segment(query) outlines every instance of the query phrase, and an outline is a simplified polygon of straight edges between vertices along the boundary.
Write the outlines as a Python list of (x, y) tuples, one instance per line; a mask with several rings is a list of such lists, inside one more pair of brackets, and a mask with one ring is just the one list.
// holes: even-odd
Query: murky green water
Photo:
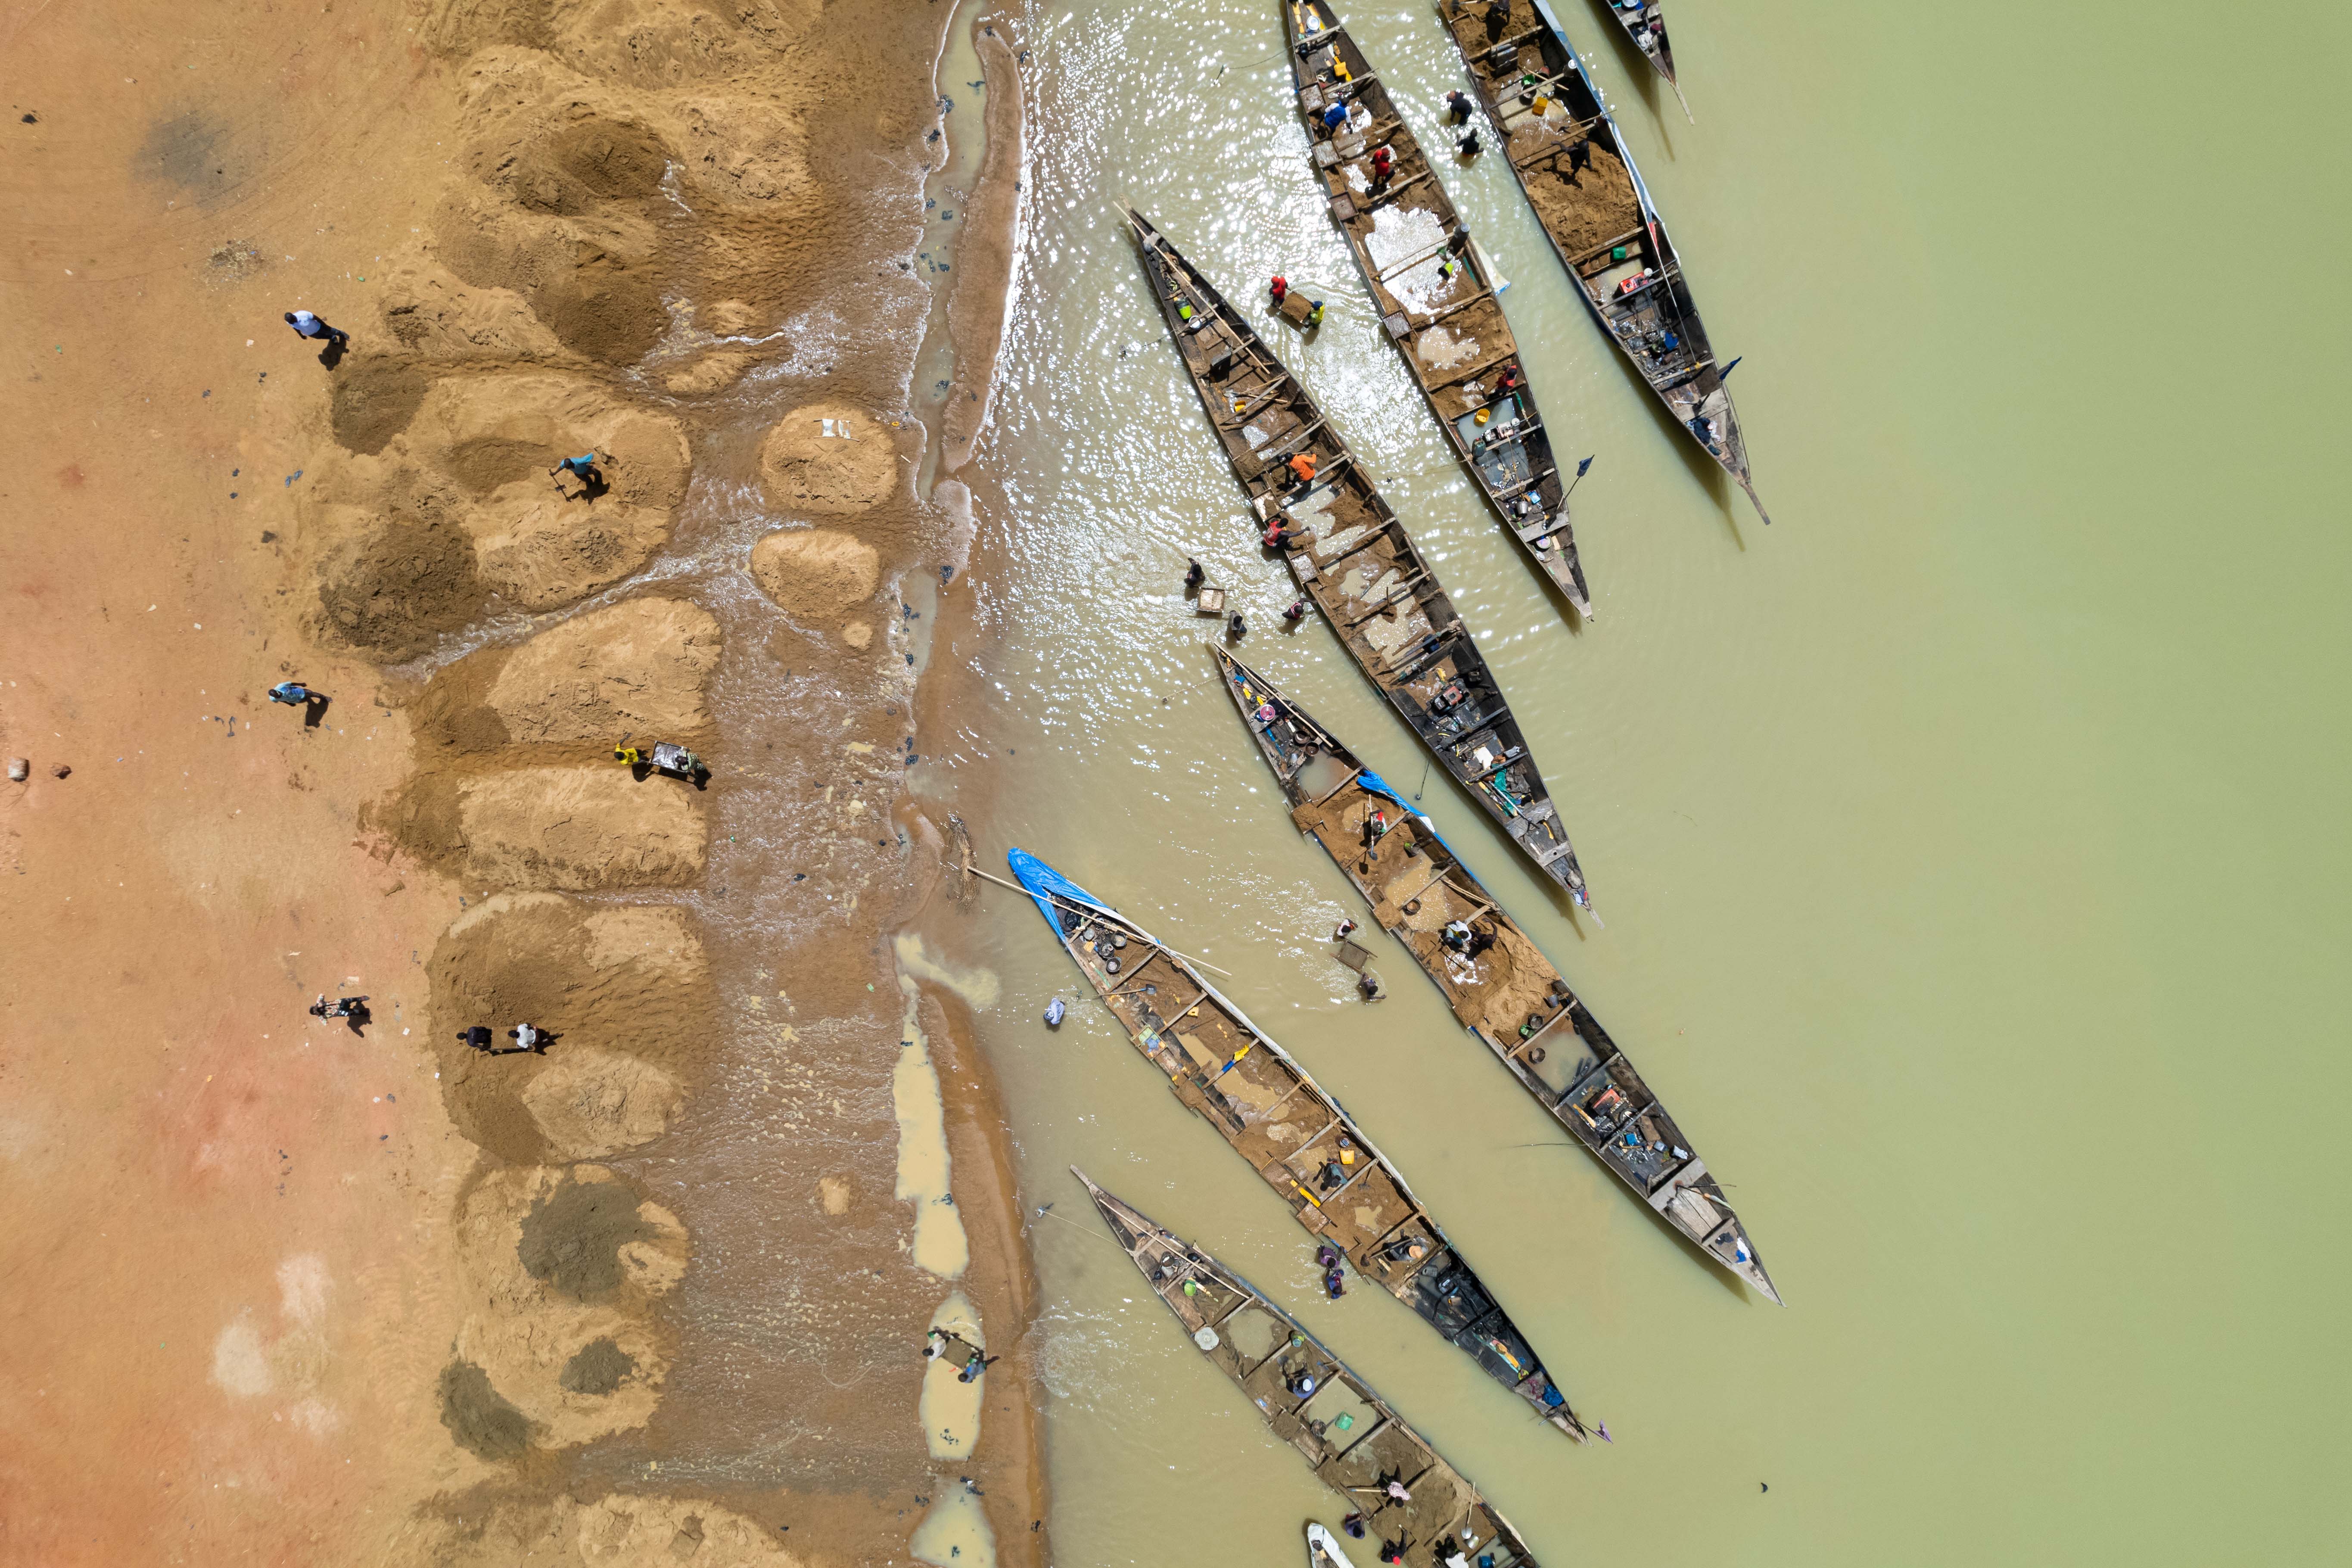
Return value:
[[(1457, 473), (1370, 317), (1347, 255), (1313, 203), (1270, 4), (1033, 7), (1029, 248), (986, 460), (1007, 496), (982, 509), (976, 579), (992, 637), (960, 748), (916, 770), (935, 795), (988, 777), (999, 805), (972, 826), (988, 857), (1017, 842), (1235, 978), (1230, 987), (1379, 1137), (1614, 1446), (1572, 1450), (1380, 1295), (1319, 1302), (1307, 1247), (1279, 1205), (1130, 1052), (1024, 902), (993, 889), (932, 939), (1003, 982), (983, 1020), (1015, 1122), (1036, 1222), (1058, 1558), (1085, 1563), (1295, 1562), (1301, 1519), (1339, 1511), (1193, 1351), (1092, 1224), (1068, 1162), (1242, 1268), (1317, 1327), (1494, 1497), (1549, 1563), (2247, 1562), (2340, 1553), (2341, 1242), (2329, 1226), (2348, 1030), (2331, 975), (2345, 970), (2346, 538), (2332, 475), (2347, 207), (2317, 165), (2342, 129), (2307, 124), (2347, 37), (2342, 18), (2124, 8), (1679, 5), (1672, 14), (1692, 126), (1580, 0), (1559, 0), (1671, 222), (1743, 415), (1769, 531), (1691, 457), (1598, 336), (1493, 157), (1447, 184), (1513, 286), (1504, 300), (1560, 447), (1600, 458), (1577, 502), (1599, 621), (1570, 631)], [(1419, 752), (1319, 625), (1275, 630), (1287, 579), (1258, 552), (1108, 202), (1131, 198), (1243, 299), (1277, 269), (1330, 301), (1317, 342), (1270, 331), (1433, 554), (1523, 720), (1610, 924), (1579, 931), (1441, 775), (1424, 805), (1633, 1051), (1738, 1203), (1790, 1305), (1776, 1310), (1704, 1269), (1475, 1050), (1391, 943), (1372, 942), (1393, 999), (1364, 1009), (1322, 940), (1350, 895), (1288, 825), (1174, 597), (1185, 552), (1234, 586), (1255, 627), (1243, 651), (1400, 784), (1423, 776)], [(1424, 137), (1459, 63), (1423, 7), (1346, 12)], [(1055, 993), (1073, 1002), (1058, 1036), (1035, 1022)]]

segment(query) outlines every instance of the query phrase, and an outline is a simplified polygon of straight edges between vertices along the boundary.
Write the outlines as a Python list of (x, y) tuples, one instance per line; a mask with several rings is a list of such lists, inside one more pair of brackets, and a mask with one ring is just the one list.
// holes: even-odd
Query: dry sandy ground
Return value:
[[(826, 1201), (772, 1216), (780, 1247), (872, 1262), (856, 1335), (824, 1353), (865, 1380), (859, 1398), (806, 1417), (855, 1439), (856, 1473), (761, 1479), (709, 1447), (723, 1421), (664, 1402), (691, 1342), (697, 1237), (628, 1164), (711, 1089), (707, 1040), (739, 956), (671, 897), (701, 885), (730, 760), (709, 696), (725, 639), (691, 595), (630, 585), (673, 537), (718, 395), (760, 364), (757, 345), (646, 353), (689, 327), (755, 339), (816, 305), (861, 331), (860, 298), (910, 270), (944, 6), (865, 0), (341, 1), (308, 8), (0, 0), (7, 102), (0, 170), (0, 405), (16, 458), (0, 479), (0, 753), (31, 760), (27, 782), (0, 784), (0, 1563), (872, 1563), (906, 1559), (908, 1500), (938, 1480), (914, 1415), (921, 1328), (936, 1301), (898, 1257), (904, 1206), (847, 1195), (890, 1190), (887, 1137), (839, 1167), (787, 1173)], [(867, 421), (904, 395), (885, 372), (808, 390), (757, 465), (773, 505), (801, 524), (750, 561), (790, 627), (849, 659), (877, 641), (869, 601), (929, 542), (909, 487), (919, 431), (865, 447), (848, 470), (805, 437), (816, 413)], [(964, 1283), (1005, 1354), (979, 1451), (950, 1468), (985, 1482), (1001, 1558), (1044, 1561), (1038, 1444), (1020, 1337), (1030, 1306), (992, 1088), (944, 1017), (937, 1033), (973, 1269)], [(866, 911), (803, 940), (794, 1016), (836, 1015), (845, 1055), (890, 1061), (898, 1021), (860, 990), (891, 976), (880, 935), (922, 897), (924, 878), (877, 856)], [(630, 777), (606, 749), (619, 737), (692, 743), (719, 770), (711, 790)], [(480, 1057), (457, 1028), (528, 1017), (556, 1032), (547, 1054)], [(895, 739), (905, 687), (874, 679), (856, 729)], [(607, 485), (591, 499), (547, 476), (555, 457), (596, 451)], [(364, 1032), (305, 1015), (319, 993), (370, 996)], [(280, 320), (301, 306), (352, 334), (323, 354)], [(264, 689), (292, 677), (332, 696), (321, 712), (269, 704)], [(505, 628), (454, 661), (447, 638)], [(627, 1468), (596, 1459), (629, 1434)]]

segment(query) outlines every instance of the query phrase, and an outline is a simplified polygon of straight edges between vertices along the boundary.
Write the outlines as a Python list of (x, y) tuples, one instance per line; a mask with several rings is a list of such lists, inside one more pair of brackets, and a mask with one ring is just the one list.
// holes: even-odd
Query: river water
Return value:
[[(1307, 1241), (1244, 1166), (1139, 1063), (1024, 900), (990, 889), (925, 934), (1001, 987), (979, 1018), (1009, 1104), (1039, 1270), (1056, 1554), (1065, 1563), (1295, 1562), (1301, 1521), (1341, 1511), (1186, 1341), (1104, 1236), (1064, 1168), (1072, 1163), (1266, 1287), (1369, 1377), (1511, 1517), (1544, 1560), (1741, 1563), (2268, 1561), (2341, 1552), (2338, 1303), (2347, 1271), (2327, 1214), (2347, 1034), (2334, 991), (2347, 936), (2342, 502), (2310, 455), (2333, 446), (2346, 205), (2311, 198), (2325, 60), (2342, 58), (2342, 19), (2092, 7), (1670, 6), (1692, 125), (1580, 0), (1558, 0), (1672, 226), (1744, 419), (1768, 530), (1664, 423), (1590, 322), (1495, 157), (1444, 178), (1511, 286), (1503, 300), (1563, 455), (1599, 455), (1576, 505), (1597, 620), (1571, 627), (1475, 499), (1407, 383), (1312, 192), (1271, 4), (1203, 0), (1180, 7), (1034, 4), (1021, 23), (1031, 107), (1025, 253), (979, 489), (979, 633), (929, 658), (974, 689), (912, 777), (933, 798), (990, 803), (971, 823), (985, 865), (1020, 844), (1233, 979), (1226, 988), (1380, 1139), (1612, 1446), (1572, 1448), (1378, 1292), (1320, 1301)], [(1729, 1188), (1789, 1303), (1775, 1309), (1707, 1269), (1522, 1097), (1386, 938), (1370, 940), (1391, 999), (1364, 1007), (1323, 940), (1353, 895), (1287, 818), (1213, 678), (1177, 581), (1193, 553), (1252, 621), (1243, 653), (1408, 791), (1423, 776), (1420, 752), (1318, 622), (1279, 631), (1287, 576), (1259, 552), (1110, 203), (1130, 199), (1255, 312), (1434, 560), (1525, 724), (1608, 925), (1571, 918), (1440, 773), (1423, 806), (1594, 1005)], [(1425, 142), (1460, 63), (1425, 7), (1398, 4), (1345, 14)], [(1274, 271), (1329, 302), (1307, 343), (1257, 308)]]

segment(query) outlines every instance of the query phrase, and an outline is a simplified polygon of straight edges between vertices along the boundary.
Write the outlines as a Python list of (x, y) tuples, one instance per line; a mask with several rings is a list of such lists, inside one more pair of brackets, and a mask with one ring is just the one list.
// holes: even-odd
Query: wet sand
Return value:
[[(906, 321), (944, 10), (860, 5), (713, 21), (646, 0), (593, 18), (520, 2), (424, 13), (363, 4), (266, 28), (219, 27), (152, 4), (0, 12), (25, 82), (0, 185), (25, 235), (7, 260), (8, 419), (22, 445), (2, 554), (17, 605), (0, 675), (0, 751), (32, 761), (28, 782), (0, 785), (0, 855), (14, 871), (0, 1152), (11, 1187), (0, 1447), (13, 1560), (666, 1561), (717, 1543), (745, 1563), (901, 1560), (934, 1500), (982, 1514), (1003, 1562), (1045, 1560), (1043, 1473), (1024, 1336), (1032, 1297), (994, 1089), (950, 999), (926, 998), (971, 1268), (960, 1281), (997, 1351), (978, 1448), (942, 1467), (919, 1425), (919, 1344), (940, 1293), (901, 1253), (910, 1218), (890, 1199), (891, 1145), (853, 1105), (836, 1132), (774, 1144), (751, 1214), (718, 1215), (697, 1169), (708, 1132), (763, 1095), (821, 1118), (820, 1073), (883, 1085), (900, 1046), (886, 932), (920, 905), (937, 835), (871, 840), (894, 812), (911, 676), (891, 606), (901, 574), (929, 572), (954, 524), (911, 495), (920, 430), (889, 423), (914, 359)], [(650, 599), (635, 584), (699, 528), (696, 485), (757, 485), (747, 414), (772, 425), (835, 402), (900, 455), (876, 488), (803, 461), (770, 521), (840, 529), (875, 553), (873, 576), (747, 640), (748, 562), (707, 625), (688, 575)], [(780, 856), (732, 849), (757, 790), (824, 777), (826, 800)], [(727, 918), (728, 885), (830, 891), (835, 908), (774, 931)], [(753, 757), (739, 694), (783, 664), (826, 684), (814, 711), (762, 713)], [(688, 742), (715, 768), (709, 790), (621, 769), (610, 745)], [(723, 1335), (782, 1270), (802, 1300), (789, 1340)], [(469, 1052), (457, 1031), (530, 1021), (555, 1033), (544, 1054)], [(586, 497), (545, 469), (577, 450), (602, 454), (604, 488)], [(305, 1016), (319, 993), (368, 995), (365, 1031)], [(787, 1418), (799, 1447), (748, 1447), (737, 1407)], [(322, 354), (279, 319), (300, 306), (352, 335)], [(992, 193), (979, 246), (1009, 255), (1012, 205)], [(310, 716), (263, 695), (290, 678), (331, 695)], [(746, 1225), (773, 1262), (739, 1268)]]

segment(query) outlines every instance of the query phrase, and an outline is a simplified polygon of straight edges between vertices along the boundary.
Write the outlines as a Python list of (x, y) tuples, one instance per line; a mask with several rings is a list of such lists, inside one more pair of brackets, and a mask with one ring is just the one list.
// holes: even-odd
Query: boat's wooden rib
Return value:
[(1039, 859), (1015, 847), (1007, 856), (1013, 872), (1143, 1057), (1166, 1076), (1175, 1095), (1246, 1159), (1310, 1234), (1343, 1253), (1360, 1277), (1395, 1296), (1559, 1431), (1584, 1442), (1586, 1431), (1527, 1341), (1388, 1161), (1326, 1090), (1184, 960)]
[(1643, 1200), (1719, 1265), (1776, 1302), (1780, 1300), (1743, 1224), (1666, 1108), (1561, 974), (1408, 801), (1260, 674), (1212, 645), (1229, 695), (1289, 802), (1294, 825), (1325, 849), (1370, 908), (1372, 921), (1406, 948), (1471, 1035), (1488, 1048), (1538, 1103)]
[[(1366, 1518), (1370, 1537), (1399, 1549), (1396, 1560), (1418, 1563), (1491, 1563), (1493, 1568), (1534, 1568), (1535, 1561), (1520, 1536), (1465, 1476), (1442, 1458), (1384, 1399), (1291, 1316), (1242, 1277), (1093, 1183), (1074, 1167), (1110, 1233), (1207, 1358), (1252, 1400), (1273, 1432), (1302, 1452), (1319, 1480)], [(1347, 1557), (1336, 1540), (1309, 1527), (1309, 1563), (1320, 1568), (1346, 1568)], [(1386, 1489), (1392, 1479), (1410, 1496), (1399, 1500)]]
[[(1551, 440), (1487, 266), (1413, 134), (1405, 126), (1370, 63), (1327, 0), (1278, 0), (1289, 48), (1297, 110), (1310, 139), (1312, 162), (1331, 220), (1349, 245), (1384, 326), (1446, 438), (1505, 530), (1582, 616), (1592, 614)], [(1381, 182), (1372, 160), (1384, 146), (1392, 159), (1388, 181)], [(1326, 121), (1335, 108), (1348, 117), (1335, 127)]]
[[(1583, 872), (1516, 721), (1443, 587), (1404, 529), (1304, 389), (1216, 289), (1139, 212), (1124, 209), (1154, 293), (1202, 404), (1258, 520), (1290, 531), (1282, 547), (1296, 577), (1360, 667), (1390, 700), (1434, 757), (1530, 858), (1581, 907), (1591, 908)], [(1286, 464), (1294, 454), (1314, 459), (1315, 482), (1300, 485)], [(1410, 593), (1367, 616), (1410, 580)]]
[(1490, 42), (1484, 0), (1438, 0), (1439, 8), (1485, 109), (1505, 139), (1508, 162), (1538, 222), (1589, 309), (1675, 420), (1747, 492), (1766, 523), (1770, 521), (1755, 490), (1738, 416), (1666, 227), (1610, 115), (1546, 0), (1515, 0), (1502, 43)]

